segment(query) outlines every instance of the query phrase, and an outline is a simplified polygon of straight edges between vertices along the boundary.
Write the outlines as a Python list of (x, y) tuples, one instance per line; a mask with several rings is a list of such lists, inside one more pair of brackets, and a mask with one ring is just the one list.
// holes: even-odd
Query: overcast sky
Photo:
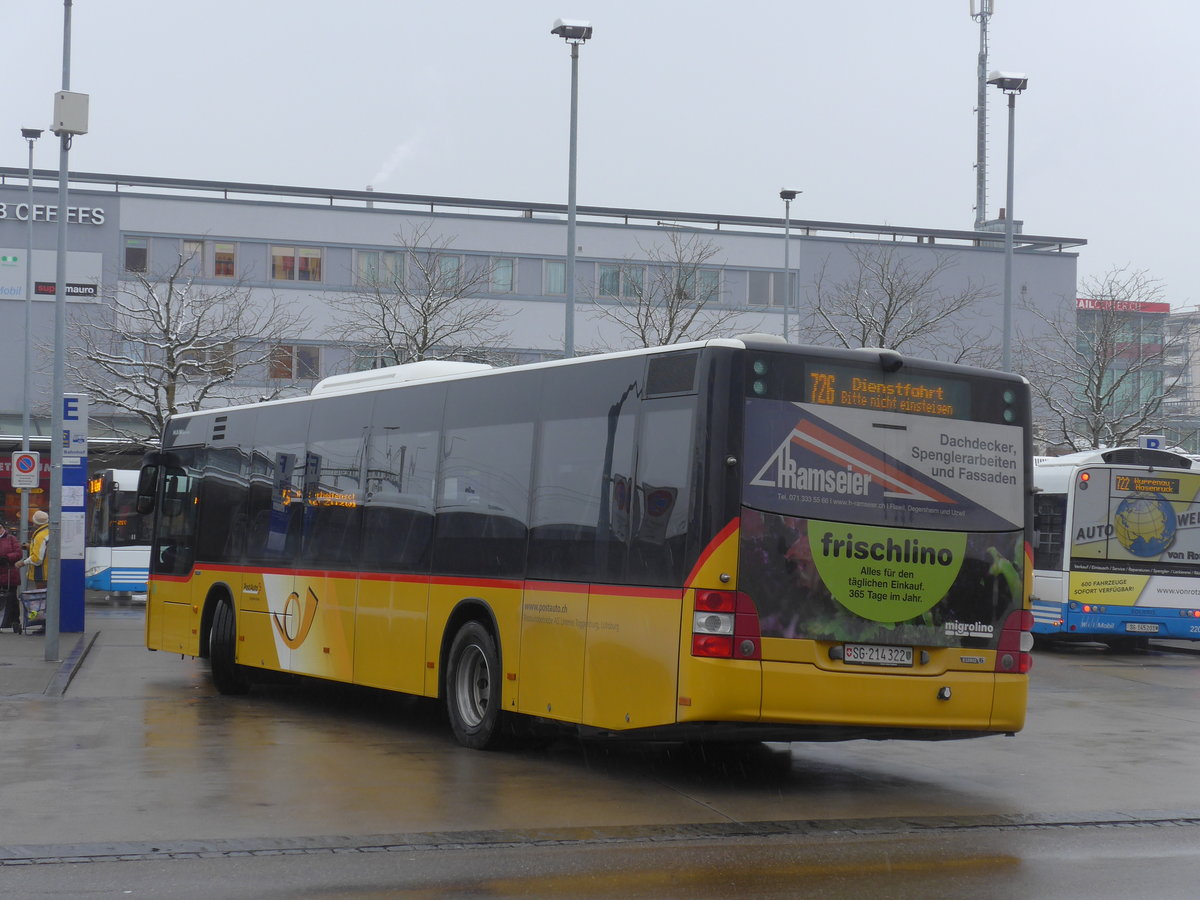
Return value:
[[(91, 95), (90, 133), (75, 140), (70, 161), (73, 170), (339, 188), (553, 202), (566, 200), (570, 67), (569, 48), (549, 32), (557, 17), (587, 19), (596, 33), (580, 51), (579, 204), (782, 217), (781, 186), (805, 192), (792, 206), (792, 218), (943, 228), (973, 227), (976, 71), (979, 30), (966, 0), (692, 0), (442, 0), (432, 3), (385, 0), (203, 0), (74, 0), (70, 89)], [(1171, 0), (996, 0), (990, 27), (990, 68), (1028, 73), (1031, 89), (1016, 100), (1016, 210), (1028, 233), (1083, 238), (1080, 278), (1123, 265), (1146, 269), (1165, 282), (1175, 306), (1200, 303), (1200, 269), (1193, 263), (1198, 211), (1196, 85), (1200, 83), (1200, 4)], [(54, 0), (3, 0), (7, 86), (3, 100), (4, 163), (24, 168), (27, 158), (19, 127), (46, 127), (62, 77), (63, 4)], [(1004, 205), (1007, 119), (1003, 96), (992, 89), (988, 217)], [(34, 165), (57, 168), (57, 148), (43, 138)]]

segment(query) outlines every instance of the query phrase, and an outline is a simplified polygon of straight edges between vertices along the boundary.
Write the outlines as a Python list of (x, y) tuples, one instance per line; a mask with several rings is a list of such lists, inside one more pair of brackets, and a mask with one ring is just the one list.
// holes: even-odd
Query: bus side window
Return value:
[(1034, 568), (1042, 570), (1061, 570), (1063, 562), (1065, 537), (1065, 523), (1067, 498), (1065, 494), (1039, 493), (1034, 497), (1034, 528), (1035, 532), (1034, 555)]
[(629, 564), (629, 579), (631, 583), (670, 585), (681, 583), (686, 573), (682, 571), (690, 516), (694, 434), (694, 396), (666, 400), (650, 400), (643, 405), (643, 418), (639, 432), (633, 516), (634, 531)]
[(189, 475), (186, 470), (172, 468), (167, 474), (163, 482), (158, 539), (153, 549), (151, 560), (152, 571), (164, 574), (183, 575), (190, 571), (194, 556), (196, 517), (195, 489), (197, 485), (197, 479)]

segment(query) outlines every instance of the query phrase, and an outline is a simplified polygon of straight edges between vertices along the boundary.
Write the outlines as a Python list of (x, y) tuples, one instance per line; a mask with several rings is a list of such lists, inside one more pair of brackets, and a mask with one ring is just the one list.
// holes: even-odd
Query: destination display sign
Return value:
[(964, 381), (944, 377), (885, 375), (862, 368), (824, 364), (807, 366), (805, 374), (807, 402), (824, 406), (834, 406), (951, 418), (966, 418), (970, 416), (971, 387)]

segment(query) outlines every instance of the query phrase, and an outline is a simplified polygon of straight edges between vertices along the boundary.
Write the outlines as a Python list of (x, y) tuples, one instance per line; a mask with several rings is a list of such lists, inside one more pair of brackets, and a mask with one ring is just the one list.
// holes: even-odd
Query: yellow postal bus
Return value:
[(456, 739), (468, 747), (489, 748), (524, 723), (569, 725), (583, 735), (678, 740), (948, 739), (1018, 731), (1024, 723), (1031, 638), (1027, 598), (1030, 465), (1028, 388), (1017, 376), (908, 358), (891, 351), (802, 347), (752, 335), (509, 368), (429, 361), (325, 379), (306, 397), (173, 416), (141, 472), (138, 507), (155, 515), (146, 628), (147, 648), (209, 658), (218, 690), (243, 694), (255, 669), (275, 670), (443, 699)]

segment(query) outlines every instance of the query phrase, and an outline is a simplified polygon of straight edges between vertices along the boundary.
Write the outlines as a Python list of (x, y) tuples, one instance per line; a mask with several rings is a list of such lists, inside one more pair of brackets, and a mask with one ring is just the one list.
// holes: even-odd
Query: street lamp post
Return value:
[(1014, 228), (1013, 201), (1014, 165), (1015, 97), (1027, 88), (1028, 78), (1025, 74), (994, 71), (989, 75), (988, 83), (995, 85), (1008, 96), (1008, 128), (1004, 258), (1004, 291), (1002, 353), (1002, 368), (1006, 371), (1012, 370), (1012, 322), (1013, 310), (1012, 279)]
[(566, 271), (566, 292), (567, 300), (564, 345), (564, 357), (574, 357), (575, 280), (576, 244), (576, 180), (578, 97), (578, 46), (592, 37), (593, 27), (586, 21), (559, 18), (552, 29), (552, 34), (562, 37), (571, 46), (571, 90), (569, 146), (567, 256)]
[[(56, 290), (54, 324), (54, 362), (51, 395), (52, 418), (50, 448), (51, 476), (49, 519), (49, 536), (46, 549), (47, 589), (44, 659), (51, 662), (58, 659), (61, 614), (63, 542), (64, 420), (65, 357), (66, 349), (65, 333), (67, 286), (67, 245), (69, 153), (73, 136), (87, 133), (87, 95), (70, 92), (71, 32), (72, 0), (64, 0), (62, 90), (55, 95), (54, 122), (50, 130), (59, 138), (59, 164), (58, 201), (55, 213), (57, 226), (56, 269)], [(71, 545), (72, 554), (81, 548)]]
[[(22, 422), (22, 452), (30, 451), (31, 417), (31, 401), (30, 394), (31, 342), (30, 338), (33, 285), (33, 210), (34, 204), (33, 183), (34, 143), (42, 134), (42, 129), (22, 128), (21, 133), (28, 144), (28, 178), (26, 280), (24, 312), (23, 407)], [(28, 538), (29, 493), (27, 489), (22, 489), (20, 499), (19, 539), (23, 546)]]
[(785, 280), (783, 322), (783, 335), (785, 342), (789, 340), (789, 310), (793, 300), (793, 292), (790, 271), (790, 204), (800, 192), (796, 190), (781, 189), (779, 195), (784, 202), (785, 210), (784, 274)]

